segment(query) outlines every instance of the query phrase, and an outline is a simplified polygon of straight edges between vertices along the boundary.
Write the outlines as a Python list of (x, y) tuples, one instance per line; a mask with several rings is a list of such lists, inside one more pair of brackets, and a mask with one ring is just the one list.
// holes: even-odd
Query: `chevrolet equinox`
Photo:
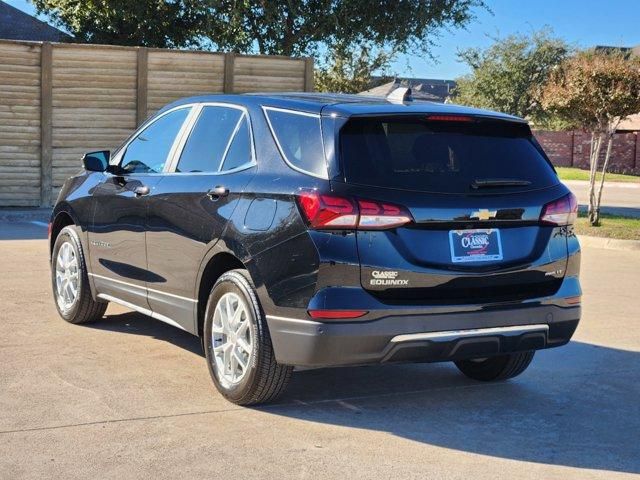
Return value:
[(78, 325), (101, 318), (110, 301), (200, 336), (214, 385), (228, 400), (244, 406), (273, 400), (283, 391), (295, 367), (327, 367), (388, 362), (454, 362), (462, 373), (477, 381), (501, 381), (522, 373), (530, 363), (536, 350), (568, 343), (580, 319), (579, 245), (572, 226), (578, 213), (576, 199), (563, 184), (525, 121), (509, 115), (452, 105), (413, 101), (406, 91), (399, 98), (300, 93), (198, 96), (171, 103), (148, 120), (117, 150), (86, 153), (82, 171), (65, 182), (55, 206), (50, 225), (51, 276), (56, 308), (65, 320)]

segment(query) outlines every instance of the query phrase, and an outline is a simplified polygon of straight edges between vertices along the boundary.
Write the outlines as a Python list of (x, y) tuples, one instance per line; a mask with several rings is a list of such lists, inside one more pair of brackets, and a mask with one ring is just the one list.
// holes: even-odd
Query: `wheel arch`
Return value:
[(70, 208), (55, 209), (51, 217), (49, 243), (49, 256), (51, 257), (56, 239), (62, 229), (71, 225), (80, 226), (76, 216)]
[(196, 292), (198, 301), (197, 306), (196, 318), (197, 324), (197, 334), (201, 337), (203, 333), (204, 319), (208, 298), (212, 287), (221, 275), (228, 271), (236, 269), (247, 269), (246, 264), (239, 259), (236, 255), (228, 251), (219, 251), (211, 256), (204, 264), (199, 273)]
[[(51, 265), (52, 259), (53, 249), (57, 238), (61, 230), (68, 226), (74, 226), (81, 247), (83, 251), (87, 272), (91, 271), (89, 258), (88, 233), (85, 227), (80, 221), (78, 216), (69, 203), (60, 203), (54, 209), (50, 218), (49, 251), (49, 261)], [(97, 293), (94, 284), (93, 279), (90, 275), (88, 282), (91, 294), (95, 301)]]

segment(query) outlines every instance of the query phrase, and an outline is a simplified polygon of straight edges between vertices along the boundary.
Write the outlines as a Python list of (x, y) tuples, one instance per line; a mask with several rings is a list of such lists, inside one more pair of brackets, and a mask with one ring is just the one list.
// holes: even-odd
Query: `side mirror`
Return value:
[(82, 158), (83, 165), (85, 170), (89, 171), (98, 172), (103, 172), (107, 170), (109, 163), (110, 155), (110, 151), (106, 150), (98, 151), (86, 153)]

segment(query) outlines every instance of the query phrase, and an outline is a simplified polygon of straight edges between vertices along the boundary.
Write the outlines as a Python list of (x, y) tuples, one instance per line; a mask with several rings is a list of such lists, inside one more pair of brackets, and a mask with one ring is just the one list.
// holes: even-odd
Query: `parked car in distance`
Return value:
[(65, 321), (80, 324), (100, 319), (111, 301), (200, 336), (211, 376), (218, 390), (230, 401), (243, 405), (272, 401), (283, 391), (295, 367), (321, 367), (401, 362), (452, 361), (467, 377), (484, 382), (511, 378), (526, 370), (537, 350), (568, 343), (580, 319), (579, 246), (572, 226), (577, 214), (576, 199), (562, 183), (524, 120), (507, 115), (458, 106), (411, 101), (404, 91), (390, 98), (301, 93), (198, 96), (171, 103), (148, 120), (116, 151), (90, 152), (83, 157), (84, 170), (65, 182), (53, 211), (50, 229), (51, 276), (56, 308)]

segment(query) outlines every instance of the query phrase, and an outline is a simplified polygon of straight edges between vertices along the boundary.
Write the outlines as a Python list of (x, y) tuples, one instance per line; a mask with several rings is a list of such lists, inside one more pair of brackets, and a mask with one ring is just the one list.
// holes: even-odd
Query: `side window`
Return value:
[(238, 127), (239, 123), (244, 117), (244, 113), (239, 109), (217, 106), (204, 106), (193, 129), (190, 134), (181, 154), (177, 167), (175, 172), (215, 172), (219, 171), (226, 153), (229, 149), (233, 134)]
[(128, 145), (121, 161), (121, 168), (130, 173), (157, 173), (162, 171), (168, 155), (175, 139), (191, 108), (182, 108), (164, 115), (144, 129)]
[(280, 151), (286, 162), (294, 168), (311, 175), (327, 179), (327, 169), (324, 154), (320, 122), (320, 116), (293, 111), (287, 111), (265, 107), (264, 110), (272, 133)]
[(222, 171), (226, 171), (238, 168), (252, 161), (251, 136), (246, 115), (243, 115), (237, 131), (230, 145), (221, 168)]

